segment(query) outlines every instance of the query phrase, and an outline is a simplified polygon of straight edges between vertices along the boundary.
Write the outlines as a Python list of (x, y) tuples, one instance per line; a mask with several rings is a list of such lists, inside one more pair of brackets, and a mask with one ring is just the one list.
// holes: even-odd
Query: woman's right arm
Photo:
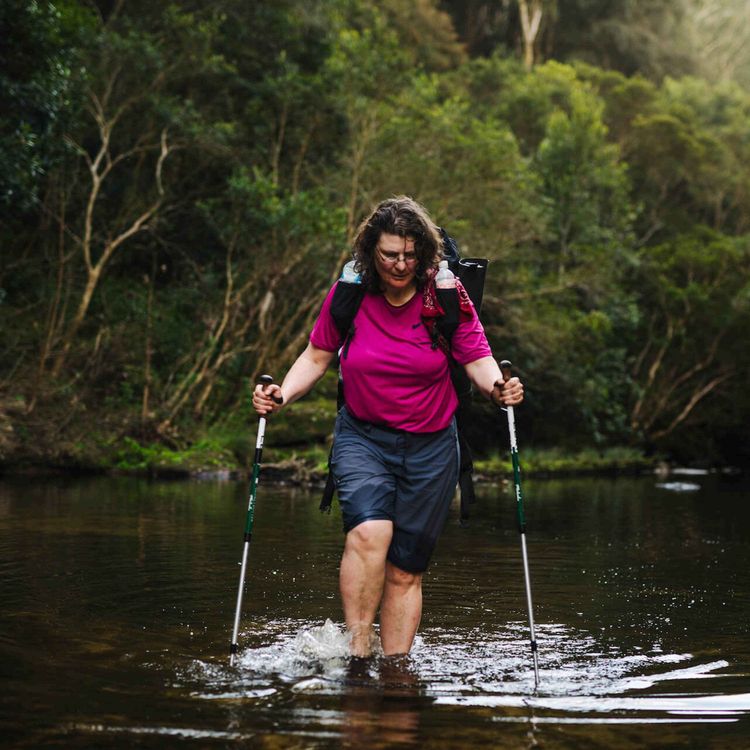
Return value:
[[(257, 413), (262, 416), (277, 412), (284, 406), (294, 402), (310, 391), (315, 384), (324, 374), (335, 356), (335, 352), (326, 351), (309, 342), (307, 347), (297, 359), (287, 373), (280, 387), (275, 384), (268, 386), (256, 385), (253, 395), (253, 405)], [(274, 402), (273, 397), (283, 399), (282, 403)]]

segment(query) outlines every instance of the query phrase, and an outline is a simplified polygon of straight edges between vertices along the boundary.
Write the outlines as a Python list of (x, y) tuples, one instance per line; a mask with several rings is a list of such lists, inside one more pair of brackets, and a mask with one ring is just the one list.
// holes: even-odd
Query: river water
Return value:
[(317, 494), (260, 484), (236, 665), (230, 669), (228, 659), (246, 507), (246, 486), (230, 482), (152, 482), (126, 478), (6, 479), (0, 485), (0, 747), (128, 748), (333, 748), (337, 747), (504, 748), (750, 748), (750, 485), (717, 476), (690, 477), (665, 487), (654, 477), (525, 482), (527, 535), (539, 648), (540, 686), (534, 691), (519, 540), (510, 488), (484, 485), (469, 529), (459, 528), (454, 511), (425, 581), (425, 614), (410, 658), (349, 661), (337, 592), (337, 565), (342, 539), (337, 509), (329, 516), (317, 512)]

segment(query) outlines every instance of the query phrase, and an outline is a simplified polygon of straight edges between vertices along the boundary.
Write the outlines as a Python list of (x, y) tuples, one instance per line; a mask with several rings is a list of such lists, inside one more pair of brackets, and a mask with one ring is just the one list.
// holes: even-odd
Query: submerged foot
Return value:
[(375, 661), (371, 658), (365, 658), (356, 656), (352, 656), (349, 661), (346, 672), (346, 679), (349, 684), (359, 685), (370, 680), (372, 676), (370, 671)]

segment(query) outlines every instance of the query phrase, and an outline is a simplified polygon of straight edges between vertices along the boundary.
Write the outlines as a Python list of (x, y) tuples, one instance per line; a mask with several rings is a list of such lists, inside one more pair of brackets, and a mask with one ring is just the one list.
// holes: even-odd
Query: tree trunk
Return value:
[(543, 15), (542, 0), (518, 0), (521, 23), (521, 27), (523, 43), (523, 56), (525, 68), (530, 71), (534, 65), (535, 53), (535, 44), (539, 31)]
[(104, 269), (117, 249), (134, 235), (146, 228), (147, 224), (158, 212), (162, 204), (164, 193), (162, 182), (163, 164), (170, 150), (167, 139), (167, 130), (162, 131), (160, 141), (160, 153), (156, 163), (154, 178), (157, 193), (157, 197), (149, 207), (133, 220), (127, 228), (105, 242), (98, 260), (94, 261), (93, 254), (95, 210), (103, 182), (116, 164), (129, 156), (142, 151), (142, 146), (120, 154), (113, 160), (109, 151), (109, 144), (113, 121), (105, 121), (100, 115), (97, 119), (100, 127), (101, 146), (94, 160), (79, 146), (79, 151), (83, 154), (88, 164), (91, 177), (91, 186), (85, 215), (83, 236), (80, 241), (87, 272), (87, 280), (75, 314), (64, 335), (61, 349), (52, 369), (52, 377), (58, 377), (63, 368), (72, 345), (85, 318)]
[(152, 373), (153, 343), (152, 339), (153, 333), (153, 307), (154, 283), (156, 272), (156, 259), (154, 255), (151, 276), (144, 279), (148, 285), (147, 307), (146, 314), (146, 329), (144, 359), (144, 384), (142, 397), (141, 420), (143, 426), (149, 421), (150, 405), (150, 396)]

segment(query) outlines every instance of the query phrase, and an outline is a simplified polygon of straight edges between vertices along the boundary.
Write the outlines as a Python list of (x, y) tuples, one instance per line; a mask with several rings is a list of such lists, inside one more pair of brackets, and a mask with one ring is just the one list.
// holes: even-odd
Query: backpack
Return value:
[[(473, 483), (473, 459), (464, 428), (468, 421), (471, 398), (471, 383), (464, 369), (449, 354), (451, 339), (459, 323), (459, 302), (457, 289), (437, 289), (436, 294), (445, 314), (435, 319), (435, 325), (428, 328), (435, 348), (441, 343), (447, 351), (451, 379), (457, 394), (458, 402), (456, 417), (460, 456), (459, 485), (461, 496), (460, 525), (465, 525), (469, 517), (469, 506), (476, 501)], [(443, 258), (448, 261), (448, 266), (464, 287), (476, 310), (480, 315), (488, 259), (461, 258), (457, 243), (444, 229), (440, 229), (444, 249)], [(345, 357), (354, 332), (354, 320), (364, 297), (365, 289), (361, 284), (339, 280), (331, 304), (330, 313), (342, 339), (341, 357)], [(330, 512), (335, 486), (331, 470), (329, 452), (329, 469), (319, 509), (323, 512)], [(339, 376), (337, 403), (338, 410), (344, 405), (343, 382)]]

